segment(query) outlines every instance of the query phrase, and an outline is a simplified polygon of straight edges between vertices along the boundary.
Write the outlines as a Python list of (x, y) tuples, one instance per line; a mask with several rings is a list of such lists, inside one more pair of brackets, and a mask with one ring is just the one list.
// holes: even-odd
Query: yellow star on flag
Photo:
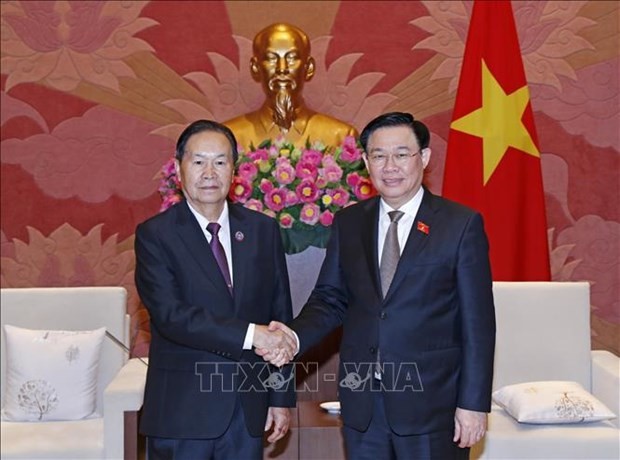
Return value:
[(521, 120), (526, 107), (529, 101), (529, 92), (526, 84), (508, 96), (488, 68), (484, 60), (482, 60), (482, 107), (452, 122), (451, 128), (483, 139), (483, 183), (486, 184), (501, 161), (508, 148), (512, 147), (525, 153), (540, 158), (540, 153), (531, 136)]

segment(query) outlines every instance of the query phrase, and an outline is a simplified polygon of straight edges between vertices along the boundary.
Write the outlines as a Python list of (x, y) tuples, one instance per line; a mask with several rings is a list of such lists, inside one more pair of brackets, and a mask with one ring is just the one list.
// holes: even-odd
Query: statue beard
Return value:
[(295, 110), (290, 89), (287, 87), (283, 87), (278, 89), (275, 100), (275, 103), (273, 115), (273, 121), (281, 128), (287, 131), (290, 129), (295, 118)]

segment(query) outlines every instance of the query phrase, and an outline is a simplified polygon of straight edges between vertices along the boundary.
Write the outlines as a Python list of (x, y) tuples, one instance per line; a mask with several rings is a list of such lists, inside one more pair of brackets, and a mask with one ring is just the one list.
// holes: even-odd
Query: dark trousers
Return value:
[(467, 460), (469, 456), (469, 448), (462, 449), (452, 441), (454, 433), (450, 431), (431, 433), (422, 435), (400, 436), (392, 431), (386, 417), (382, 391), (374, 391), (374, 404), (372, 420), (367, 430), (363, 432), (358, 431), (345, 425), (343, 431), (348, 460), (416, 460), (420, 459), (437, 460)]
[(259, 460), (263, 458), (263, 437), (252, 437), (247, 429), (239, 398), (230, 424), (222, 436), (212, 439), (178, 439), (151, 437), (147, 437), (147, 460)]

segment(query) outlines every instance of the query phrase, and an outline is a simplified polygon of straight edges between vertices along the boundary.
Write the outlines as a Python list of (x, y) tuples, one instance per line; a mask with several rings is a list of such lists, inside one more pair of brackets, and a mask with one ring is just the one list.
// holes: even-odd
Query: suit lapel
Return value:
[(372, 279), (376, 291), (379, 298), (382, 298), (378, 258), (378, 225), (380, 200), (378, 196), (377, 198), (364, 202), (361, 206), (365, 206), (361, 226), (361, 230), (362, 246), (364, 249), (368, 265), (368, 269)]
[[(434, 196), (425, 188), (423, 198), (418, 211), (415, 217), (410, 233), (403, 251), (388, 293), (386, 295), (385, 300), (388, 301), (389, 299), (398, 288), (403, 281), (411, 266), (415, 263), (416, 257), (423, 249), (428, 241), (430, 230), (433, 226), (436, 210), (433, 204)], [(426, 233), (422, 228), (418, 228), (419, 223), (426, 227)]]
[(250, 267), (250, 261), (252, 257), (252, 251), (260, 242), (256, 241), (257, 235), (253, 234), (243, 215), (239, 211), (239, 206), (229, 203), (229, 222), (231, 235), (230, 235), (232, 255), (233, 275), (233, 286), (235, 309), (238, 312), (241, 305), (243, 305), (243, 297), (245, 290), (243, 288), (249, 270), (255, 270), (256, 267)]
[(177, 210), (177, 230), (181, 242), (186, 245), (190, 254), (205, 273), (208, 279), (217, 289), (221, 289), (229, 292), (224, 279), (202, 230), (197, 221), (188, 208), (188, 204), (184, 201), (175, 206)]

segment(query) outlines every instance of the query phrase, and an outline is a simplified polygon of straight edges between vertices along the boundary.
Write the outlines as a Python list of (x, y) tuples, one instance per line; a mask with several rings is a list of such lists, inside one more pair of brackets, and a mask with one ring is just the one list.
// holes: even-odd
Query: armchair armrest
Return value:
[[(592, 394), (606, 405), (612, 411), (620, 418), (620, 358), (609, 351), (599, 350), (592, 350)], [(620, 425), (617, 418), (613, 421), (616, 426)]]
[(110, 383), (104, 391), (104, 446), (106, 459), (122, 459), (124, 446), (124, 411), (138, 411), (142, 407), (146, 379), (147, 365), (135, 357), (129, 360)]

